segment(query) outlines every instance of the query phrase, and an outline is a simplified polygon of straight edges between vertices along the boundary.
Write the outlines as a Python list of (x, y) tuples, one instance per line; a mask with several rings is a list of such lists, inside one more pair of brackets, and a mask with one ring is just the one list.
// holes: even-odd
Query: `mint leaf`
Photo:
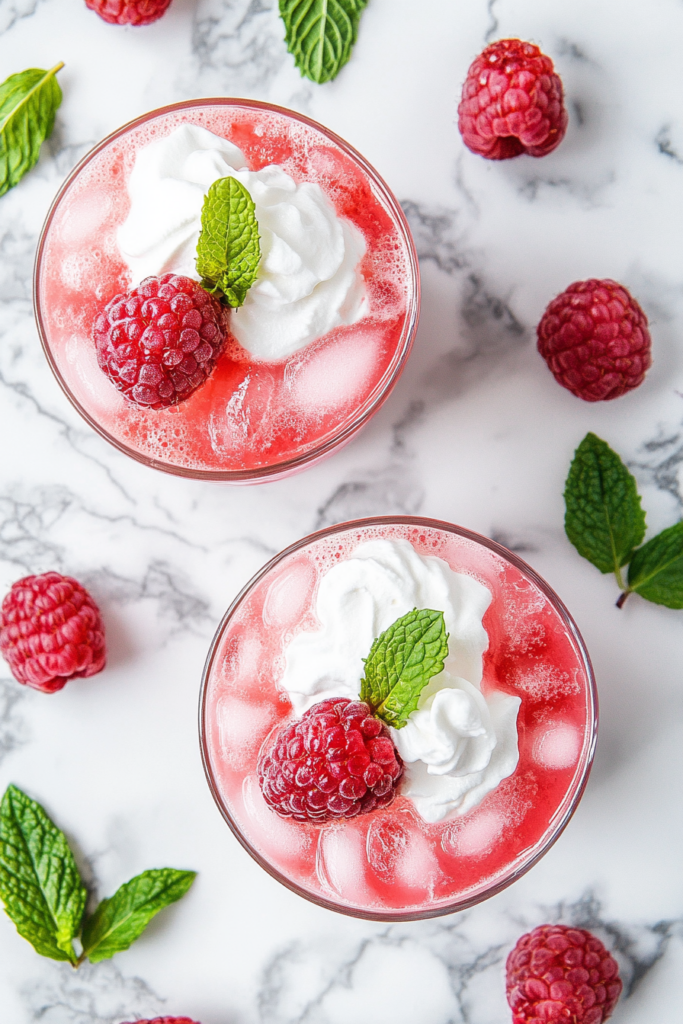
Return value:
[(204, 200), (201, 217), (202, 228), (198, 243), (196, 265), (204, 287), (213, 294), (223, 295), (227, 304), (234, 308), (241, 306), (257, 274), (261, 253), (254, 203), (248, 191), (236, 178), (226, 177), (212, 183)]
[(621, 567), (629, 561), (635, 547), (642, 542), (645, 531), (645, 515), (642, 509), (635, 479), (616, 453), (602, 440), (592, 433), (588, 433), (577, 449), (567, 477), (564, 494), (566, 508), (565, 529), (568, 538), (582, 556), (589, 560), (603, 573), (614, 572), (622, 589)]
[(10, 76), (0, 86), (0, 196), (16, 185), (21, 179), (37, 162), (42, 144), (52, 131), (56, 111), (62, 100), (62, 91), (54, 75), (65, 65), (59, 63), (50, 70), (30, 69)]
[(629, 566), (628, 575), (628, 589), (637, 593), (648, 600), (675, 609), (683, 608), (683, 522), (680, 522), (657, 535), (635, 552)]
[(38, 953), (56, 960), (78, 962), (71, 940), (78, 934), (86, 901), (86, 892), (65, 836), (52, 822), (40, 805), (14, 786), (10, 784), (0, 804), (0, 894), (6, 911), (20, 934), (30, 942)]
[(188, 891), (194, 880), (196, 872), (165, 868), (147, 870), (121, 886), (111, 898), (103, 900), (85, 924), (82, 937), (83, 953), (93, 963), (112, 957), (115, 953), (125, 950), (140, 936), (149, 922), (160, 910), (181, 898)]
[(302, 75), (319, 84), (332, 80), (349, 59), (356, 40), (360, 17), (369, 0), (279, 0), (280, 14), (285, 26), (285, 35), (287, 47)]
[(446, 632), (443, 612), (426, 609), (415, 609), (400, 618), (373, 642), (369, 656), (365, 661), (365, 675), (361, 682), (360, 699), (369, 704), (374, 714), (387, 724), (399, 729), (406, 725), (410, 713), (417, 708), (420, 694), (431, 678), (443, 670), (445, 659), (448, 655), (448, 636)]

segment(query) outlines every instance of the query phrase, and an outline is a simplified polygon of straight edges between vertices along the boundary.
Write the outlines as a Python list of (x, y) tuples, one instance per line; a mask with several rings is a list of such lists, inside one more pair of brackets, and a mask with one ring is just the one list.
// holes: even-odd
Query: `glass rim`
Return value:
[[(261, 101), (236, 97), (208, 97), (181, 101), (157, 108), (128, 122), (105, 137), (83, 156), (62, 183), (49, 208), (39, 236), (33, 271), (33, 308), (40, 341), (49, 366), (68, 400), (85, 421), (103, 438), (124, 454), (147, 466), (169, 474), (186, 478), (248, 484), (277, 479), (316, 463), (347, 443), (383, 405), (401, 375), (413, 345), (419, 320), (421, 298), (419, 265), (415, 244), (405, 215), (393, 192), (372, 165), (352, 146), (334, 132), (307, 116), (282, 106)], [(408, 287), (406, 317), (392, 364), (371, 393), (376, 392), (370, 401), (364, 400), (361, 411), (344, 428), (306, 452), (270, 465), (247, 470), (205, 470), (176, 466), (148, 456), (128, 446), (102, 426), (74, 396), (59, 369), (51, 350), (42, 316), (40, 279), (45, 246), (48, 234), (59, 205), (72, 183), (85, 166), (107, 146), (123, 135), (155, 118), (177, 111), (205, 106), (235, 106), (253, 108), (271, 112), (296, 120), (317, 131), (336, 145), (359, 166), (376, 188), (395, 222), (407, 249), (412, 287)]]
[[(221, 619), (214, 636), (204, 665), (199, 696), (199, 742), (203, 767), (212, 796), (223, 818), (241, 845), (270, 876), (296, 894), (325, 909), (363, 920), (393, 922), (424, 920), (443, 916), (470, 908), (503, 891), (529, 871), (548, 851), (560, 837), (578, 806), (588, 781), (596, 749), (599, 712), (597, 687), (591, 661), (584, 641), (573, 618), (564, 603), (550, 586), (530, 565), (509, 549), (485, 536), (447, 522), (426, 517), (397, 515), (371, 517), (348, 521), (315, 531), (289, 546), (269, 560), (240, 590)], [(552, 817), (537, 849), (503, 877), (483, 890), (441, 906), (401, 912), (385, 912), (351, 907), (308, 891), (272, 865), (248, 840), (224, 804), (210, 762), (205, 725), (207, 693), (212, 667), (227, 624), (242, 603), (260, 581), (281, 562), (309, 544), (338, 533), (370, 527), (404, 525), (439, 530), (465, 538), (488, 548), (518, 569), (540, 589), (560, 617), (580, 656), (586, 676), (589, 701), (586, 727), (583, 738), (580, 773), (575, 776), (562, 801)]]

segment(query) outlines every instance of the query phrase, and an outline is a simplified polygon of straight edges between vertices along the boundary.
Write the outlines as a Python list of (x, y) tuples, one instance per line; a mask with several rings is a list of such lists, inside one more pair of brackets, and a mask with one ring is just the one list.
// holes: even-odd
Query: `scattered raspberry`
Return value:
[(129, 1024), (196, 1024), (198, 1023), (185, 1017), (160, 1017), (152, 1019), (142, 1020), (135, 1022), (129, 1022)]
[(282, 729), (259, 762), (259, 780), (266, 803), (281, 816), (317, 823), (340, 818), (347, 818), (387, 806), (393, 799), (403, 772), (403, 764), (383, 723), (372, 715), (367, 703), (343, 699), (332, 699), (320, 702), (306, 712), (300, 720)]
[(546, 1024), (557, 1021), (567, 1024), (601, 1024), (610, 1017), (623, 987), (618, 972), (618, 966), (601, 941), (587, 931), (559, 925), (544, 925), (521, 937), (507, 959), (506, 991), (508, 1002), (513, 1011), (513, 1024)]
[(226, 334), (224, 314), (221, 304), (194, 280), (168, 273), (159, 278), (149, 277), (129, 293), (115, 296), (96, 318), (93, 331), (99, 365), (119, 390), (136, 404), (157, 409), (177, 403), (189, 397), (210, 375), (225, 344)]
[(86, 0), (86, 5), (108, 23), (122, 25), (130, 24), (135, 26), (146, 25), (158, 20), (165, 12), (172, 0)]
[(473, 152), (493, 160), (507, 159), (525, 153), (534, 157), (545, 156), (558, 146), (565, 134), (568, 118), (564, 107), (562, 83), (550, 59), (535, 45), (516, 39), (504, 39), (489, 45), (475, 60), (469, 68), (458, 110), (459, 128), (466, 146)]
[(48, 572), (41, 575), (26, 577), (14, 583), (3, 601), (0, 611), (0, 649), (14, 676), (19, 682), (48, 693), (59, 691), (70, 679), (91, 676), (102, 670), (106, 659), (104, 632), (99, 610), (87, 591), (75, 580), (55, 572)]
[(577, 396), (587, 401), (607, 400), (617, 398), (641, 384), (651, 363), (651, 342), (645, 314), (627, 290), (612, 280), (591, 280), (575, 282), (549, 304), (537, 328), (538, 349), (558, 382)]

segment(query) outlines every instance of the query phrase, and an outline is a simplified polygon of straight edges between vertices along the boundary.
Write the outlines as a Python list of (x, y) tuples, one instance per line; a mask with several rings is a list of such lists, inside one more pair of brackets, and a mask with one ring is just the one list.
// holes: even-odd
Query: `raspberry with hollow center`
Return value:
[(601, 1024), (611, 1016), (622, 989), (617, 963), (600, 940), (587, 931), (560, 925), (543, 925), (522, 936), (506, 960), (506, 991), (508, 1002), (513, 1012), (513, 1024), (546, 1024), (557, 1021), (563, 1024)]
[(565, 135), (568, 119), (564, 104), (562, 83), (550, 59), (535, 45), (516, 39), (504, 39), (491, 44), (474, 61), (468, 71), (458, 109), (458, 123), (465, 145), (473, 152), (493, 160), (508, 159), (524, 153), (534, 157), (545, 156), (557, 147)]
[(387, 806), (393, 799), (403, 773), (403, 764), (383, 723), (373, 716), (368, 705), (363, 702), (344, 699), (329, 699), (314, 705), (297, 721), (280, 730), (268, 748), (260, 757), (258, 771), (261, 790), (268, 805), (281, 816), (317, 823), (354, 816)]
[(99, 610), (89, 593), (75, 580), (54, 571), (40, 575), (28, 576), (14, 583), (3, 601), (0, 611), (0, 651), (9, 665), (13, 675), (19, 682), (48, 693), (59, 691), (70, 679), (93, 676), (104, 668), (106, 657), (104, 630)]
[(192, 395), (211, 373), (226, 341), (226, 314), (220, 303), (196, 282), (188, 278), (170, 273), (159, 277), (148, 277), (129, 293), (116, 295), (95, 319), (93, 330), (99, 366), (125, 396), (140, 406), (157, 409), (176, 404)]
[(102, 19), (111, 24), (140, 26), (149, 24), (159, 19), (166, 11), (172, 0), (86, 0), (87, 7), (99, 15)]
[(613, 281), (593, 279), (574, 283), (549, 304), (537, 328), (538, 349), (558, 382), (578, 397), (588, 401), (610, 400), (619, 397), (641, 384), (651, 364), (651, 343), (647, 319), (642, 309), (625, 288)]

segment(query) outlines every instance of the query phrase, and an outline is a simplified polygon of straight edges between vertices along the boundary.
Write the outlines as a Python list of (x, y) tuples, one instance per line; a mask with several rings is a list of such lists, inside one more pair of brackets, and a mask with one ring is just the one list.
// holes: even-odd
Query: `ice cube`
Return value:
[(250, 702), (230, 696), (222, 696), (217, 703), (215, 713), (218, 726), (221, 753), (229, 765), (236, 770), (247, 770), (255, 764), (261, 744), (276, 723), (276, 717), (273, 706), (269, 704)]
[(339, 409), (345, 405), (350, 405), (368, 390), (371, 376), (377, 361), (382, 335), (378, 332), (370, 330), (349, 329), (302, 359), (290, 372), (289, 380), (294, 400), (305, 413), (315, 415)]
[(500, 838), (504, 828), (505, 820), (503, 815), (491, 809), (473, 813), (465, 820), (457, 831), (453, 833), (451, 841), (452, 850), (457, 856), (470, 857), (481, 856), (489, 852)]
[(365, 878), (366, 864), (366, 835), (361, 823), (360, 830), (356, 821), (341, 821), (322, 830), (318, 842), (316, 862), (316, 871), (319, 880), (324, 889), (331, 890), (350, 902), (366, 903), (373, 898)]
[(534, 761), (547, 768), (556, 769), (563, 769), (571, 767), (577, 762), (581, 748), (582, 740), (582, 735), (578, 729), (567, 723), (556, 723), (558, 724), (543, 727), (538, 733), (534, 741), (533, 750)]
[(296, 874), (305, 872), (307, 863), (312, 863), (314, 835), (303, 826), (293, 820), (281, 817), (267, 805), (262, 795), (257, 775), (251, 774), (244, 779), (242, 787), (242, 799), (247, 818), (244, 831), (247, 836), (267, 857), (277, 867), (287, 866), (291, 870), (299, 869)]
[(293, 564), (289, 563), (286, 569), (270, 584), (263, 606), (263, 621), (266, 626), (286, 628), (292, 626), (300, 620), (307, 607), (316, 576), (315, 569), (308, 559), (302, 558)]

